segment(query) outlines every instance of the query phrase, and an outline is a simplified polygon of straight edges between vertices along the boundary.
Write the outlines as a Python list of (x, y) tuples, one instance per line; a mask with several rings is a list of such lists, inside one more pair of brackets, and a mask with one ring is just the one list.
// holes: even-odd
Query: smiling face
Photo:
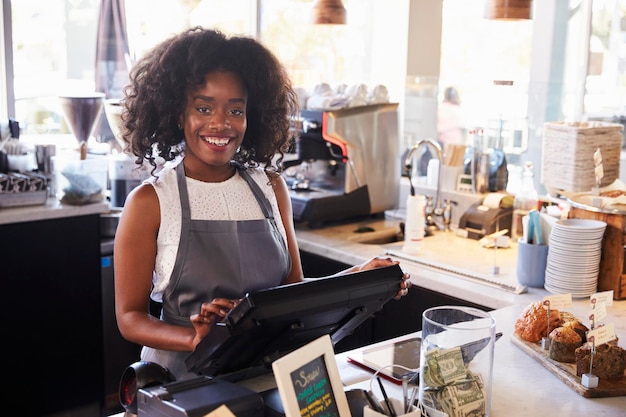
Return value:
[(225, 180), (233, 174), (234, 168), (228, 164), (243, 140), (247, 125), (246, 111), (247, 99), (247, 93), (241, 81), (234, 73), (216, 71), (206, 74), (204, 84), (187, 92), (186, 106), (182, 114), (180, 123), (183, 128), (186, 142), (185, 157), (185, 169), (187, 176), (204, 181), (215, 182)]

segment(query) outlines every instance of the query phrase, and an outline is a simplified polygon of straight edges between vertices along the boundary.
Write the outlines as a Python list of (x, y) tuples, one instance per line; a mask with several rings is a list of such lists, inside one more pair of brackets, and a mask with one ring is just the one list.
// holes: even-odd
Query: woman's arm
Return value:
[[(279, 175), (271, 175), (272, 181), (282, 219), (286, 230), (288, 247), (292, 261), (292, 269), (287, 280), (288, 283), (300, 281), (304, 279), (298, 246), (293, 219), (291, 202), (287, 185), (283, 177)], [(388, 257), (374, 257), (361, 264), (353, 266), (337, 273), (336, 275), (384, 267), (399, 264), (399, 261), (394, 261)], [(396, 298), (406, 295), (411, 284), (409, 280), (410, 276), (405, 273), (404, 278)]]
[(292, 266), (286, 281), (288, 283), (298, 282), (303, 280), (303, 273), (298, 245), (296, 237), (291, 201), (287, 185), (283, 177), (276, 174), (270, 174), (271, 181), (276, 197), (282, 221), (286, 232), (288, 249), (291, 259)]
[(151, 185), (140, 185), (126, 199), (124, 209), (116, 233), (114, 252), (116, 316), (119, 329), (124, 338), (134, 343), (159, 349), (178, 351), (192, 351), (202, 338), (208, 334), (214, 321), (213, 313), (222, 316), (235, 305), (231, 300), (214, 300), (210, 303), (203, 304), (201, 311), (191, 318), (194, 328), (173, 325), (164, 322), (149, 313), (149, 304), (157, 247), (157, 236), (160, 225), (160, 211), (158, 199), (155, 191)]

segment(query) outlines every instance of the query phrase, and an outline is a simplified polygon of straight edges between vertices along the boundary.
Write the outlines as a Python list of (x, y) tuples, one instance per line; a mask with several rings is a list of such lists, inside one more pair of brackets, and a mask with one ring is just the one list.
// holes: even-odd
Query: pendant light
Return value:
[(532, 19), (532, 0), (485, 0), (485, 12), (484, 17), (488, 19), (497, 20), (517, 20)]
[(313, 7), (313, 24), (346, 24), (346, 10), (343, 5), (341, 0), (316, 0), (316, 1)]

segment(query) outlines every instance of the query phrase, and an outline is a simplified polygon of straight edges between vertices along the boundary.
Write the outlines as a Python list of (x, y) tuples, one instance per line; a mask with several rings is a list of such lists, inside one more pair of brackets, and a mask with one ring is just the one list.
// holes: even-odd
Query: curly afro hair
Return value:
[(184, 150), (184, 136), (178, 124), (179, 117), (185, 106), (186, 92), (203, 84), (205, 75), (213, 71), (223, 71), (235, 73), (243, 82), (248, 94), (247, 115), (247, 128), (242, 144), (233, 161), (239, 165), (263, 165), (265, 169), (280, 170), (272, 161), (278, 154), (277, 164), (291, 145), (296, 133), (293, 124), (299, 111), (297, 98), (285, 70), (273, 54), (259, 42), (251, 38), (239, 36), (227, 37), (219, 31), (195, 27), (171, 37), (147, 52), (133, 67), (130, 74), (130, 84), (124, 89), (122, 136), (126, 144), (126, 149), (136, 157), (139, 164), (145, 160), (156, 168), (156, 158), (160, 157), (169, 162)]

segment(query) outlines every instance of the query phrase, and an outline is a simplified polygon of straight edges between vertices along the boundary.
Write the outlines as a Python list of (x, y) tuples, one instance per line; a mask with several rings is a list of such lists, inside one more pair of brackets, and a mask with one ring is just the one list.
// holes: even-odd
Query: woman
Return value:
[[(274, 56), (255, 40), (243, 37), (228, 38), (216, 31), (194, 28), (164, 41), (137, 62), (131, 73), (131, 83), (124, 93), (123, 136), (129, 149), (141, 162), (146, 161), (154, 167), (153, 175), (127, 197), (115, 240), (115, 275), (116, 313), (119, 329), (125, 338), (143, 346), (142, 359), (164, 365), (179, 379), (195, 376), (187, 371), (184, 360), (203, 338), (209, 337), (214, 324), (227, 314), (246, 292), (303, 280), (287, 185), (272, 162), (276, 156), (278, 164), (290, 140), (290, 120), (298, 113), (297, 99), (284, 70)], [(375, 258), (348, 271), (368, 269), (394, 264), (390, 259)], [(150, 297), (163, 303), (160, 319), (149, 314)], [(410, 281), (404, 280), (397, 297), (406, 294)], [(157, 165), (157, 157), (166, 161)]]
[(461, 145), (465, 144), (465, 122), (460, 104), (460, 99), (458, 91), (453, 87), (447, 87), (444, 91), (443, 101), (438, 105), (437, 120), (438, 140), (442, 146), (449, 144)]

